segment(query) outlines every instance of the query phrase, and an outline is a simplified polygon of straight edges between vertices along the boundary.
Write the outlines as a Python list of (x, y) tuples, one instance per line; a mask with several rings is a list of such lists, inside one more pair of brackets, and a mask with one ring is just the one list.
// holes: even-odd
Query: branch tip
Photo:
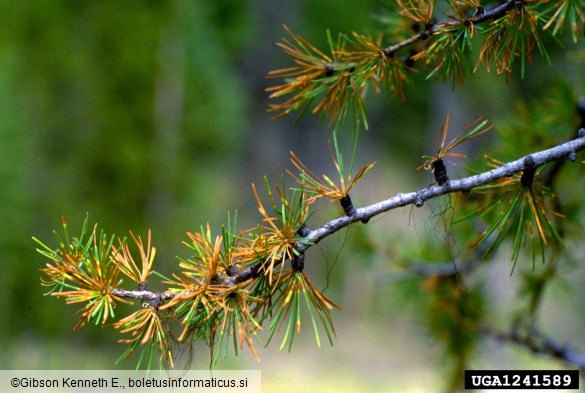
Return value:
[(387, 58), (390, 58), (394, 57), (395, 53), (394, 51), (390, 51), (389, 48), (384, 48), (383, 47), (382, 52)]

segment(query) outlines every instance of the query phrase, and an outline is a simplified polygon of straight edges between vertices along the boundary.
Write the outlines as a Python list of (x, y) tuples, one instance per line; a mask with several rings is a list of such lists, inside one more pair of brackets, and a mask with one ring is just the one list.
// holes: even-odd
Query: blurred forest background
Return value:
[[(331, 132), (315, 118), (271, 120), (265, 88), (276, 83), (265, 77), (270, 70), (288, 66), (290, 62), (274, 44), (284, 36), (283, 23), (321, 48), (326, 48), (326, 28), (332, 33), (371, 32), (378, 26), (375, 15), (382, 7), (381, 1), (352, 2), (344, 0), (278, 1), (195, 0), (121, 2), (108, 0), (96, 2), (62, 1), (0, 2), (0, 260), (3, 268), (0, 277), (0, 364), (1, 368), (84, 369), (134, 368), (134, 360), (113, 364), (126, 347), (116, 343), (119, 335), (108, 329), (89, 327), (74, 333), (76, 307), (43, 295), (38, 269), (46, 262), (35, 251), (32, 235), (49, 242), (63, 215), (75, 234), (87, 213), (91, 224), (96, 222), (108, 232), (127, 237), (129, 230), (144, 236), (151, 227), (157, 252), (155, 269), (169, 275), (177, 267), (176, 255), (189, 256), (189, 250), (180, 244), (186, 233), (209, 221), (217, 233), (229, 210), (237, 210), (240, 228), (252, 226), (260, 220), (249, 183), (261, 185), (265, 174), (276, 184), (289, 164), (290, 149), (311, 167), (332, 172), (327, 143)], [(406, 295), (384, 278), (393, 266), (391, 242), (420, 247), (430, 211), (427, 207), (414, 213), (409, 209), (393, 212), (365, 226), (357, 226), (311, 250), (306, 265), (321, 288), (328, 286), (327, 295), (344, 309), (334, 313), (337, 336), (334, 346), (317, 349), (308, 326), (292, 353), (278, 352), (278, 344), (259, 351), (262, 361), (257, 364), (247, 352), (221, 361), (217, 368), (262, 369), (264, 391), (377, 391), (421, 389), (440, 380), (440, 354), (417, 323), (418, 314), (404, 305)], [(378, 161), (377, 167), (362, 182), (353, 199), (357, 207), (431, 184), (430, 174), (414, 172), (423, 154), (430, 154), (447, 111), (452, 111), (453, 131), (482, 114), (495, 123), (513, 113), (518, 102), (542, 94), (561, 73), (574, 85), (583, 88), (582, 64), (565, 61), (577, 49), (569, 42), (564, 50), (555, 42), (551, 44), (552, 67), (536, 55), (524, 79), (496, 77), (480, 71), (467, 79), (464, 88), (424, 80), (423, 74), (406, 90), (408, 102), (372, 94), (368, 97), (370, 129), (359, 137), (358, 164)], [(490, 364), (489, 360), (551, 368), (558, 364), (486, 340), (486, 358), (476, 365)], [(493, 295), (513, 302), (513, 291), (505, 288), (510, 266), (504, 257)], [(315, 226), (342, 213), (335, 206), (326, 204), (312, 219)], [(192, 368), (208, 368), (209, 352), (205, 347), (196, 348)], [(575, 326), (568, 322), (562, 328), (570, 336)], [(489, 138), (482, 140), (483, 148), (490, 145)]]

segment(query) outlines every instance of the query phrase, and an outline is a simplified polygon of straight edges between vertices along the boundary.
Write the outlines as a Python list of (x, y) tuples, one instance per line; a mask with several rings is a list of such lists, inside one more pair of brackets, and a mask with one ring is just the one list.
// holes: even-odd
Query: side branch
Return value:
[[(292, 43), (285, 39), (278, 44), (293, 61), (293, 66), (269, 72), (269, 77), (283, 79), (282, 83), (265, 89), (270, 93), (269, 98), (283, 98), (282, 102), (270, 105), (268, 112), (277, 112), (274, 118), (280, 118), (302, 108), (308, 108), (317, 96), (319, 101), (310, 112), (330, 119), (330, 125), (344, 123), (350, 106), (354, 106), (354, 115), (362, 117), (363, 124), (367, 127), (363, 98), (367, 84), (374, 84), (376, 92), (382, 88), (395, 93), (405, 99), (404, 86), (409, 80), (408, 74), (415, 62), (425, 59), (423, 63), (427, 66), (433, 63), (434, 70), (428, 76), (434, 75), (441, 68), (445, 72), (444, 79), (450, 74), (459, 79), (461, 75), (460, 55), (468, 47), (476, 25), (487, 24), (506, 18), (510, 14), (527, 6), (526, 0), (506, 0), (488, 10), (473, 1), (460, 6), (453, 5), (455, 13), (440, 21), (434, 21), (431, 8), (428, 15), (409, 15), (404, 17), (416, 23), (417, 29), (400, 41), (385, 45), (364, 35), (353, 33), (351, 37), (341, 38), (337, 46), (331, 45), (331, 55), (326, 55), (304, 39), (285, 28), (293, 39)], [(498, 63), (498, 74), (511, 71), (510, 64), (517, 55), (495, 56), (491, 54), (521, 51), (520, 48), (507, 48), (507, 41), (489, 35), (480, 56), (480, 63)], [(522, 39), (522, 56), (528, 58), (535, 39), (542, 53), (542, 47), (533, 30), (534, 38)], [(397, 53), (407, 48), (411, 49), (407, 58), (399, 59)], [(520, 13), (510, 21), (516, 24), (524, 14)], [(431, 40), (427, 45), (417, 45), (426, 40)], [(489, 56), (485, 52), (485, 47), (490, 47)], [(475, 13), (468, 16), (467, 11), (472, 12), (475, 6)], [(408, 14), (408, 6), (401, 11)], [(511, 26), (517, 30), (521, 26)]]
[(571, 365), (576, 366), (585, 371), (585, 354), (578, 351), (572, 348), (558, 343), (535, 328), (531, 328), (528, 333), (522, 334), (514, 330), (510, 332), (502, 332), (488, 326), (480, 326), (478, 330), (485, 335), (500, 341), (510, 342), (526, 348), (532, 352), (538, 354), (544, 354), (563, 361)]
[(306, 238), (308, 245), (299, 245), (298, 251), (304, 251), (312, 244), (316, 244), (324, 238), (357, 221), (368, 220), (377, 215), (394, 209), (412, 204), (420, 207), (427, 200), (458, 191), (467, 192), (473, 188), (487, 184), (525, 170), (528, 161), (535, 168), (567, 156), (572, 156), (577, 152), (585, 149), (585, 129), (580, 129), (578, 138), (546, 150), (528, 155), (494, 169), (477, 175), (451, 181), (441, 186), (435, 185), (413, 192), (405, 194), (401, 193), (392, 198), (362, 208), (358, 208), (355, 215), (339, 217), (327, 223), (323, 227), (310, 231)]
[[(459, 22), (446, 21), (439, 23), (435, 23), (431, 26), (429, 26), (424, 30), (403, 41), (382, 49), (386, 56), (388, 56), (403, 48), (407, 47), (419, 41), (424, 40), (447, 25), (452, 25)], [(469, 22), (475, 25), (491, 20), (497, 19), (507, 14), (511, 9), (515, 7), (518, 0), (509, 0), (492, 9), (478, 14), (469, 18)]]

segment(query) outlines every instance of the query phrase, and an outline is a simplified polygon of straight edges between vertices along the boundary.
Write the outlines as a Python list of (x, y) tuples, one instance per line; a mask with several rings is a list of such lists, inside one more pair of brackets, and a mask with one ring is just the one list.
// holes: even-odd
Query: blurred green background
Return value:
[[(274, 43), (284, 36), (283, 23), (324, 49), (326, 28), (333, 33), (356, 31), (366, 33), (376, 27), (373, 14), (380, 9), (380, 1), (313, 0), (292, 2), (223, 0), (98, 2), (62, 1), (0, 2), (0, 289), (0, 368), (84, 369), (89, 368), (134, 368), (134, 360), (113, 364), (124, 348), (110, 330), (90, 327), (73, 333), (77, 307), (43, 295), (38, 269), (45, 263), (35, 251), (32, 235), (48, 242), (64, 215), (73, 231), (78, 230), (86, 214), (111, 234), (144, 233), (151, 227), (157, 251), (156, 269), (169, 274), (177, 267), (176, 255), (188, 256), (183, 235), (209, 221), (217, 232), (228, 210), (237, 210), (241, 228), (255, 225), (259, 218), (250, 190), (250, 182), (261, 184), (265, 174), (275, 183), (288, 167), (288, 151), (293, 150), (312, 168), (331, 170), (327, 151), (328, 129), (310, 116), (295, 125), (293, 118), (272, 122), (265, 88), (277, 82), (266, 79), (268, 71), (291, 64)], [(408, 311), (396, 303), (391, 285), (377, 285), (374, 266), (388, 262), (390, 256), (371, 250), (397, 232), (417, 246), (419, 229), (412, 227), (410, 210), (388, 214), (365, 228), (352, 229), (311, 250), (307, 265), (320, 287), (327, 285), (328, 267), (334, 265), (327, 294), (345, 310), (334, 314), (338, 336), (334, 346), (316, 349), (309, 330), (305, 331), (293, 353), (279, 352), (277, 344), (259, 351), (262, 361), (257, 364), (247, 353), (221, 362), (219, 368), (261, 368), (264, 392), (339, 391), (421, 391), (441, 379), (436, 370), (437, 354)], [(513, 111), (516, 102), (541, 90), (560, 69), (571, 79), (579, 72), (561, 60), (550, 67), (536, 55), (524, 81), (492, 77), (481, 72), (469, 78), (464, 89), (424, 81), (424, 74), (407, 91), (407, 104), (382, 96), (368, 98), (371, 129), (361, 137), (358, 162), (362, 164), (378, 159), (378, 166), (353, 197), (358, 206), (430, 184), (430, 176), (414, 172), (421, 155), (433, 152), (434, 135), (451, 109), (454, 129), (481, 114), (496, 121)], [(341, 213), (325, 203), (313, 219), (314, 226)], [(195, 349), (193, 368), (208, 368), (209, 354), (205, 347)]]

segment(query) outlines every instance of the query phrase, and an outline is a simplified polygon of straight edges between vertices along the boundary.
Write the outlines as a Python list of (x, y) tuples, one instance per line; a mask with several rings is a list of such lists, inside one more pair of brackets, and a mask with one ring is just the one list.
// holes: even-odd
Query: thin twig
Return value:
[[(370, 219), (376, 216), (394, 209), (414, 204), (419, 207), (427, 200), (435, 198), (455, 192), (467, 192), (476, 187), (481, 186), (512, 175), (528, 168), (536, 168), (550, 162), (562, 159), (585, 149), (585, 129), (580, 129), (576, 139), (563, 143), (549, 149), (530, 154), (491, 170), (473, 176), (452, 180), (441, 186), (436, 185), (427, 187), (414, 192), (404, 194), (400, 193), (393, 197), (377, 203), (357, 209), (355, 214), (351, 216), (345, 215), (335, 219), (314, 230), (304, 230), (306, 235), (303, 242), (295, 245), (295, 250), (300, 254), (304, 254), (307, 249), (329, 236), (356, 222)], [(165, 292), (160, 293), (149, 291), (129, 291), (113, 289), (112, 293), (117, 296), (146, 300), (167, 300), (179, 295)], [(222, 278), (226, 285), (233, 286), (257, 277), (261, 274), (260, 269), (261, 261), (249, 267), (241, 270), (235, 275)]]
[[(299, 253), (304, 253), (308, 248), (349, 225), (357, 221), (368, 220), (378, 215), (397, 208), (414, 204), (419, 205), (426, 200), (445, 195), (454, 192), (463, 191), (467, 192), (475, 187), (481, 186), (512, 175), (525, 169), (527, 162), (533, 163), (537, 167), (549, 162), (561, 159), (571, 154), (585, 149), (585, 129), (580, 129), (578, 138), (546, 150), (531, 154), (486, 172), (477, 175), (455, 180), (451, 180), (443, 186), (430, 186), (417, 191), (405, 194), (400, 193), (392, 198), (361, 208), (356, 209), (356, 213), (350, 217), (346, 215), (330, 221), (321, 227), (308, 232), (302, 244), (297, 244), (295, 248)], [(243, 270), (226, 280), (226, 284), (233, 285), (245, 281), (253, 276), (249, 270), (258, 270), (255, 264), (251, 267)], [(531, 160), (526, 158), (531, 156)]]
[(177, 295), (176, 293), (162, 292), (156, 292), (148, 290), (127, 290), (115, 288), (111, 288), (112, 295), (125, 298), (131, 298), (140, 300), (157, 301), (164, 301), (169, 300), (173, 298)]
[(510, 342), (519, 345), (528, 349), (532, 352), (538, 354), (544, 354), (563, 361), (584, 371), (585, 371), (585, 354), (567, 346), (559, 343), (555, 341), (534, 327), (531, 327), (527, 333), (520, 333), (514, 329), (509, 332), (505, 332), (499, 331), (492, 327), (484, 325), (478, 327), (479, 332), (487, 336), (502, 341)]
[[(396, 52), (417, 42), (425, 40), (430, 36), (442, 30), (445, 26), (454, 25), (460, 22), (448, 21), (439, 23), (435, 23), (431, 26), (402, 41), (384, 48), (383, 51), (386, 56), (389, 56)], [(515, 7), (518, 0), (509, 0), (504, 3), (488, 11), (483, 12), (469, 18), (469, 22), (475, 25), (480, 24), (489, 20), (494, 20), (504, 16), (512, 9)], [(450, 34), (446, 32), (445, 34)]]

